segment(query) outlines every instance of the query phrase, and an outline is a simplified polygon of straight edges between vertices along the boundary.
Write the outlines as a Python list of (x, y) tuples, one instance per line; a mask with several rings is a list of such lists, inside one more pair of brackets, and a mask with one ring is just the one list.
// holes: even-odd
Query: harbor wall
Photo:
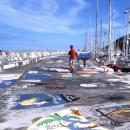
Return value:
[(55, 58), (66, 55), (68, 53), (65, 51), (1, 51), (0, 54), (0, 70), (4, 70), (12, 68), (19, 67), (33, 63), (38, 63), (36, 62), (44, 61), (46, 59)]

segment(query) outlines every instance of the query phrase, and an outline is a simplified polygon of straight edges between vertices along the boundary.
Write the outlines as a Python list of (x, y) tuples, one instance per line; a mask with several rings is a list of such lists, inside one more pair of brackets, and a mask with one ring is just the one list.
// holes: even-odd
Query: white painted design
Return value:
[(17, 79), (23, 74), (0, 74), (0, 80), (12, 80)]
[(93, 67), (90, 67), (90, 69), (97, 70), (98, 71), (102, 71), (100, 72), (104, 71), (104, 69), (100, 67), (95, 66), (91, 66)]
[(23, 85), (23, 88), (27, 88), (28, 85)]
[(109, 73), (113, 73), (115, 71), (113, 69), (106, 66), (101, 66), (102, 69), (103, 67), (104, 71), (102, 72)]
[(50, 69), (49, 68), (43, 67), (41, 68), (46, 71)]
[(120, 81), (124, 83), (130, 84), (130, 81)]
[(34, 73), (34, 74), (39, 72), (37, 71), (28, 71), (28, 73)]
[(63, 60), (57, 60), (59, 61), (55, 61), (58, 63), (63, 63)]
[(90, 75), (89, 75), (88, 75), (83, 74), (79, 76), (83, 77), (90, 77)]
[(106, 81), (117, 82), (121, 81), (121, 79), (109, 79)]
[(66, 74), (61, 75), (61, 77), (68, 78), (68, 77), (72, 77), (72, 74), (70, 73)]
[(37, 102), (32, 104), (35, 105), (40, 106), (46, 103), (49, 103), (45, 101), (41, 101), (43, 102)]
[(130, 86), (125, 86), (125, 88), (130, 88)]
[(21, 80), (19, 81), (24, 82), (35, 83), (41, 83), (43, 81), (39, 80)]
[(51, 68), (50, 71), (63, 72), (69, 72), (69, 70), (67, 69), (53, 68)]
[(95, 84), (80, 84), (80, 87), (87, 87), (85, 88), (89, 87), (87, 88), (96, 87), (98, 86)]
[(68, 69), (54, 68), (48, 68), (42, 67), (42, 69), (48, 71), (61, 72), (67, 72), (65, 73), (70, 72)]

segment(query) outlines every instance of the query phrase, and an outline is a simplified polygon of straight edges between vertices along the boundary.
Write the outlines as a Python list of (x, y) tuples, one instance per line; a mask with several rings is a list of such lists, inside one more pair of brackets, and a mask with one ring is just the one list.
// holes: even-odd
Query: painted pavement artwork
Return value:
[(0, 80), (9, 80), (16, 79), (21, 78), (19, 77), (23, 74), (0, 74)]
[(53, 80), (47, 84), (46, 88), (53, 89), (65, 89), (65, 87), (66, 87), (64, 82), (60, 80), (54, 79), (56, 80)]
[(100, 108), (96, 110), (102, 114), (102, 115), (107, 117), (112, 120), (120, 124), (121, 123), (123, 123), (130, 122), (130, 105), (123, 105), (119, 106), (115, 106), (106, 108)]
[(7, 88), (11, 86), (22, 74), (0, 74), (0, 88)]
[(28, 109), (32, 108), (45, 107), (57, 105), (63, 104), (75, 101), (79, 99), (80, 98), (73, 95), (56, 94), (22, 94), (24, 95), (20, 95), (19, 99), (16, 102), (16, 107), (15, 105), (12, 109), (18, 110), (21, 109)]
[(42, 80), (46, 79), (44, 80), (49, 79), (52, 77), (48, 74), (44, 74), (32, 73), (28, 73), (27, 75), (26, 73), (25, 79), (28, 80), (39, 80), (37, 79)]
[(98, 72), (94, 70), (79, 70), (75, 72), (78, 74), (97, 74)]
[(0, 88), (7, 88), (11, 86), (16, 80), (4, 80), (0, 81)]
[(72, 110), (69, 109), (60, 111), (53, 114), (47, 117), (44, 117), (37, 121), (28, 128), (27, 130), (53, 130), (51, 129), (56, 130), (87, 130), (85, 129), (94, 130), (107, 130), (106, 128), (99, 126), (94, 123), (90, 121), (80, 114), (80, 111), (76, 108)]
[(70, 71), (68, 69), (56, 68), (48, 68), (42, 67), (42, 69), (50, 72), (57, 72), (64, 73), (62, 72), (67, 73)]

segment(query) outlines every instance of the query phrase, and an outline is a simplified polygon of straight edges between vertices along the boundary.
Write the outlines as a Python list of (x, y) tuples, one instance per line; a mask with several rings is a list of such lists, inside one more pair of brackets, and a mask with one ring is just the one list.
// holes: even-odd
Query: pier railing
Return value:
[(54, 58), (61, 56), (63, 56), (67, 54), (67, 52), (63, 51), (1, 51), (0, 56), (0, 68), (1, 70), (8, 69), (21, 66), (33, 63), (36, 63), (43, 60), (44, 61), (45, 59)]

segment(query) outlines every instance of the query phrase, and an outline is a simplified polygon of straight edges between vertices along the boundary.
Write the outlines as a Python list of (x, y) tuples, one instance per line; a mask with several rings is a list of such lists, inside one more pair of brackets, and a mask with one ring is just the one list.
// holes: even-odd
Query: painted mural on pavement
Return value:
[(44, 80), (49, 79), (51, 78), (51, 75), (50, 74), (46, 74), (32, 73), (28, 73), (27, 75), (26, 73), (25, 79), (28, 80), (41, 80), (46, 79)]
[(94, 123), (90, 121), (80, 114), (80, 111), (76, 108), (72, 110), (71, 109), (63, 110), (55, 113), (47, 117), (44, 117), (37, 121), (28, 128), (27, 130), (53, 130), (51, 129), (56, 130), (83, 130), (87, 129), (92, 130), (107, 130), (106, 128), (99, 126)]
[(2, 80), (4, 81), (0, 81), (0, 88), (7, 88), (11, 86), (16, 80)]
[(9, 80), (16, 79), (21, 78), (19, 77), (23, 74), (0, 74), (0, 80)]
[(0, 74), (0, 88), (7, 88), (11, 86), (22, 74)]
[(51, 72), (57, 72), (64, 73), (62, 72), (67, 73), (70, 71), (68, 69), (56, 68), (48, 68), (42, 67), (43, 70)]
[(75, 101), (79, 99), (80, 98), (73, 95), (56, 94), (22, 94), (24, 95), (20, 95), (19, 99), (16, 102), (16, 107), (15, 105), (12, 109), (18, 110), (21, 109), (29, 109), (33, 108), (44, 107), (58, 105), (67, 103)]
[(50, 80), (52, 81), (48, 83), (46, 87), (46, 88), (53, 89), (65, 89), (66, 87), (65, 83), (63, 81), (56, 79), (54, 80)]
[(79, 70), (75, 72), (78, 74), (97, 74), (98, 72), (94, 70)]
[(113, 122), (115, 122), (119, 124), (123, 123), (130, 122), (130, 105), (123, 105), (119, 106), (115, 106), (106, 108), (100, 108), (96, 110), (99, 112), (104, 116), (105, 116), (111, 120), (111, 124)]

